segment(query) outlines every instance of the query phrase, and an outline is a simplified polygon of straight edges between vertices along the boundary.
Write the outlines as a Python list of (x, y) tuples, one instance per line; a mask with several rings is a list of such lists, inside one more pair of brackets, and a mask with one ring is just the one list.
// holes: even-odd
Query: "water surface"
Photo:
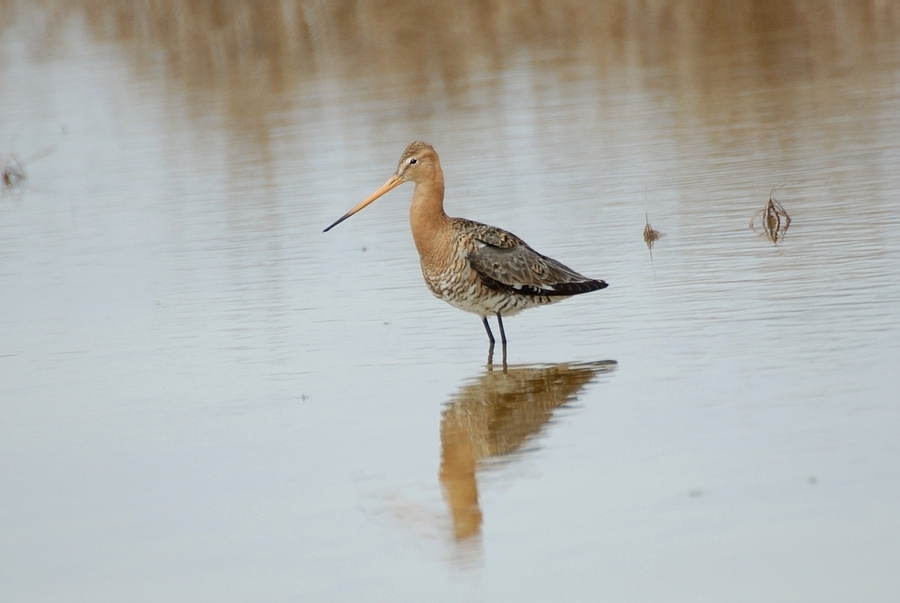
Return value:
[[(839, 3), (827, 9), (767, 2), (721, 9), (713, 2), (590, 5), (573, 0), (551, 8), (514, 3), (425, 5), (421, 20), (400, 2), (321, 5), (41, 2), (0, 2), (0, 151), (27, 159), (52, 146), (53, 153), (25, 165), (26, 180), (0, 196), (0, 590), (5, 601), (485, 600), (793, 601), (896, 601), (900, 524), (897, 520), (900, 328), (900, 138), (900, 17), (891, 3)], [(447, 179), (447, 212), (507, 228), (541, 251), (611, 287), (507, 320), (510, 370), (485, 367), (487, 343), (480, 321), (432, 298), (422, 282), (406, 216), (411, 188), (402, 187), (325, 235), (320, 231), (391, 176), (404, 145), (417, 138), (435, 145)], [(777, 246), (747, 226), (773, 193), (793, 220)], [(663, 235), (649, 251), (641, 236), (647, 219)]]

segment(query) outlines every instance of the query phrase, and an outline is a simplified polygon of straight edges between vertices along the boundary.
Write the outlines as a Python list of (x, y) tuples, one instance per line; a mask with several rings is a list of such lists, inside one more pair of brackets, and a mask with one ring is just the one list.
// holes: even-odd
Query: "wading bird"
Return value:
[(412, 142), (404, 152), (395, 173), (385, 184), (323, 231), (327, 231), (367, 206), (386, 193), (407, 181), (415, 182), (410, 211), (410, 226), (426, 284), (435, 296), (464, 311), (475, 313), (481, 317), (490, 342), (488, 363), (491, 363), (495, 341), (487, 317), (492, 314), (497, 317), (503, 348), (503, 360), (506, 365), (506, 337), (501, 316), (512, 316), (527, 308), (554, 303), (575, 295), (602, 289), (608, 286), (604, 281), (585, 277), (557, 261), (535, 251), (514, 234), (495, 227), (464, 219), (448, 217), (443, 208), (444, 180), (438, 156), (432, 146), (422, 142)]

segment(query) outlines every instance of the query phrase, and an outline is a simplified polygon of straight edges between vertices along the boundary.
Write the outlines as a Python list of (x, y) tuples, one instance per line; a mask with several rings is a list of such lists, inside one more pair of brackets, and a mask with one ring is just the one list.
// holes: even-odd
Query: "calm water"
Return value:
[[(895, 601), (899, 598), (900, 371), (900, 15), (892, 3), (851, 3), (826, 10), (762, 3), (722, 12), (716, 3), (613, 3), (599, 13), (574, 0), (552, 9), (468, 2), (423, 22), (394, 2), (353, 6), (247, 4), (233, 11), (174, 3), (0, 2), (0, 155), (17, 154), (27, 178), (0, 196), (0, 597), (5, 601)], [(510, 370), (486, 368), (487, 342), (479, 320), (435, 300), (423, 285), (406, 218), (411, 186), (401, 187), (326, 235), (320, 231), (388, 179), (405, 145), (415, 138), (433, 143), (444, 162), (448, 212), (508, 228), (540, 250), (611, 287), (507, 320)], [(773, 193), (793, 219), (777, 246), (747, 226)], [(642, 239), (645, 214), (663, 236), (650, 251)]]

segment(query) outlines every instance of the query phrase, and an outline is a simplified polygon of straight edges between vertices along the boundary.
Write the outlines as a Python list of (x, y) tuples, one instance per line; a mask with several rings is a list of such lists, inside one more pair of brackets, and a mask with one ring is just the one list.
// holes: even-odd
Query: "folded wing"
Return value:
[(478, 232), (473, 237), (475, 245), (467, 257), (471, 266), (487, 286), (498, 291), (538, 296), (570, 296), (606, 288), (608, 284), (601, 280), (591, 279), (582, 275), (553, 259), (542, 255), (532, 249), (513, 234), (487, 226), (484, 231)]

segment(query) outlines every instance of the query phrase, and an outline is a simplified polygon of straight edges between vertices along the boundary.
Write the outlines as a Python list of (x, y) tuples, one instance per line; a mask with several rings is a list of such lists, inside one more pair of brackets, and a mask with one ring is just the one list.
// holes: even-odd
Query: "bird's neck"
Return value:
[(410, 225), (417, 250), (422, 258), (429, 256), (440, 243), (442, 230), (446, 228), (450, 220), (443, 208), (444, 186), (443, 176), (438, 167), (433, 178), (417, 182), (413, 194), (410, 210)]

